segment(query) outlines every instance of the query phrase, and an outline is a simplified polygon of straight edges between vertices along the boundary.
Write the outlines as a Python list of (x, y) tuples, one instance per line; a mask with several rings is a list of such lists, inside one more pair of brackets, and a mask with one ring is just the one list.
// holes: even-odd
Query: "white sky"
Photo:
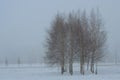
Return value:
[(107, 37), (108, 37), (107, 41), (108, 47), (108, 53), (105, 54), (110, 54), (112, 55), (116, 53), (117, 53), (118, 57), (120, 56), (119, 51), (120, 53), (120, 36), (119, 38), (120, 32), (120, 10), (119, 12), (120, 4), (120, 0), (0, 0), (0, 62), (3, 62), (5, 58), (8, 58), (9, 62), (16, 62), (17, 58), (19, 57), (25, 62), (29, 62), (31, 58), (35, 61), (41, 60), (45, 52), (45, 47), (44, 47), (46, 35), (46, 31), (50, 26), (51, 21), (53, 20), (54, 16), (57, 12), (63, 13), (67, 13), (73, 10), (76, 11), (79, 9), (81, 10), (86, 9), (88, 12), (93, 8), (99, 7), (101, 13), (105, 24), (105, 28), (107, 32)]

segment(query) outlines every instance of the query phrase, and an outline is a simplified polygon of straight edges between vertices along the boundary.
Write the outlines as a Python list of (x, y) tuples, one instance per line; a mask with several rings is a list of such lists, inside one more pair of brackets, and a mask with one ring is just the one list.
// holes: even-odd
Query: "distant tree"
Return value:
[(20, 57), (18, 57), (17, 62), (18, 66), (19, 65), (21, 64), (21, 60)]
[(5, 65), (8, 66), (8, 60), (9, 59), (5, 58)]

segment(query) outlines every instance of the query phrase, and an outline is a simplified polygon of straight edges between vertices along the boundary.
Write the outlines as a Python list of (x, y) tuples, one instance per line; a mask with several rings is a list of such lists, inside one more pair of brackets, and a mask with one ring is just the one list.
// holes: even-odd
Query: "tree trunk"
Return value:
[(62, 56), (63, 58), (61, 64), (61, 74), (63, 74), (65, 70), (64, 58), (64, 56)]
[(73, 65), (71, 61), (69, 64), (69, 72), (72, 76), (73, 74)]
[(71, 49), (69, 62), (69, 72), (72, 76), (73, 74), (73, 50)]
[(94, 57), (92, 53), (91, 64), (91, 72), (94, 73)]
[(62, 64), (61, 69), (61, 74), (65, 73), (64, 72), (64, 66)]
[(82, 53), (80, 60), (80, 72), (83, 76), (84, 74), (84, 57)]
[(89, 65), (90, 57), (88, 55), (87, 66), (87, 70), (89, 70)]
[(61, 73), (62, 75), (65, 71), (65, 62), (64, 57), (64, 53), (62, 53), (62, 57), (61, 66)]
[(96, 68), (95, 73), (97, 76), (98, 71), (97, 70), (97, 64), (96, 62)]

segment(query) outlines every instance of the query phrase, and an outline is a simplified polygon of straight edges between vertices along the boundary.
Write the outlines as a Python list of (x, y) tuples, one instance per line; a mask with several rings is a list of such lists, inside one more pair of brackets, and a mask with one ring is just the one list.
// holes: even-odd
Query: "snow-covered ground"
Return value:
[(99, 68), (98, 71), (98, 75), (92, 74), (88, 72), (84, 75), (85, 76), (79, 74), (79, 67), (76, 63), (76, 65), (74, 65), (74, 72), (73, 76), (72, 76), (67, 73), (66, 73), (63, 75), (60, 74), (60, 71), (58, 67), (49, 67), (43, 64), (39, 65), (18, 65), (20, 66), (16, 65), (12, 65), (4, 66), (4, 65), (2, 66), (1, 64), (0, 69), (0, 80), (120, 80), (120, 65), (109, 64), (105, 65), (107, 64), (101, 64), (97, 67)]

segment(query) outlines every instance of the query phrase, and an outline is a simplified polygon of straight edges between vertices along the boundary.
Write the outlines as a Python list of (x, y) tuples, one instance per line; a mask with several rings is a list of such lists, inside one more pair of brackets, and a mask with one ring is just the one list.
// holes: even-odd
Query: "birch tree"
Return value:
[(94, 64), (98, 61), (103, 57), (103, 54), (102, 54), (104, 50), (104, 46), (106, 39), (106, 34), (104, 30), (103, 29), (103, 24), (101, 18), (100, 20), (100, 16), (98, 12), (96, 14), (93, 9), (91, 12), (90, 21), (91, 32), (90, 30), (91, 34), (91, 72), (94, 73)]
[(48, 32), (49, 36), (47, 40), (47, 46), (48, 50), (46, 54), (47, 55), (46, 58), (48, 62), (48, 63), (53, 64), (57, 64), (61, 66), (61, 74), (63, 74), (65, 70), (64, 66), (65, 68), (65, 35), (66, 31), (65, 30), (65, 26), (64, 19), (61, 15), (57, 14), (54, 21), (53, 21), (52, 25), (52, 29)]

